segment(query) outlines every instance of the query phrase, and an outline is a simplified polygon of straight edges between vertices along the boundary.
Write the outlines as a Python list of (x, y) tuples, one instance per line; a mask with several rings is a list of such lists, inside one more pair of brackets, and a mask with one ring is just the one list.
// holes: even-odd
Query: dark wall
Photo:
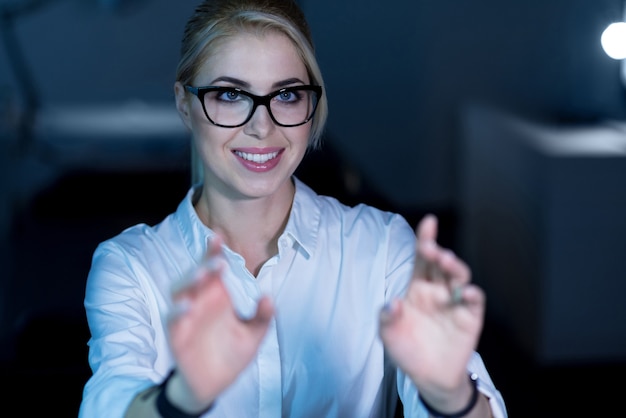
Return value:
[[(117, 0), (128, 7), (112, 8), (103, 5), (116, 2), (100, 0), (82, 0), (18, 1), (3, 0), (0, 4), (16, 4), (43, 3), (38, 7), (28, 10), (16, 17), (14, 30), (30, 72), (31, 80), (37, 91), (43, 105), (54, 105), (78, 103), (98, 103), (121, 102), (129, 100), (154, 101), (170, 101), (173, 96), (173, 79), (178, 56), (180, 39), (185, 21), (192, 11), (195, 1), (141, 0)], [(0, 87), (21, 98), (15, 75), (9, 65), (5, 45), (0, 48)]]

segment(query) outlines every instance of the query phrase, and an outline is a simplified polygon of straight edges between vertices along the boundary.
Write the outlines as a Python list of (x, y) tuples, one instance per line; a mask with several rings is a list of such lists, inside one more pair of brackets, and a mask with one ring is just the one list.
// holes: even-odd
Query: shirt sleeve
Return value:
[(123, 417), (129, 404), (138, 393), (162, 380), (165, 374), (154, 368), (158, 356), (155, 341), (155, 329), (146, 293), (137, 272), (137, 267), (129, 258), (127, 251), (113, 241), (109, 241), (100, 245), (95, 251), (87, 281), (84, 304), (91, 335), (89, 342), (89, 363), (92, 370), (92, 375), (84, 387), (82, 400), (79, 411), (79, 418), (106, 417), (114, 418)]

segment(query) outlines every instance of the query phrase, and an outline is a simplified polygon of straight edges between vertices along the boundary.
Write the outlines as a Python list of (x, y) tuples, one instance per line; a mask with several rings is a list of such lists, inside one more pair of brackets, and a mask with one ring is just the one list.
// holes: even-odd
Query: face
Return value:
[[(197, 97), (184, 91), (184, 87), (177, 83), (175, 87), (177, 106), (186, 125), (191, 131), (193, 140), (204, 165), (205, 188), (214, 189), (234, 199), (259, 198), (289, 189), (290, 178), (301, 161), (307, 149), (311, 122), (295, 127), (280, 127), (273, 122), (265, 106), (259, 106), (246, 124), (235, 128), (218, 127), (208, 120)], [(306, 68), (290, 40), (284, 35), (272, 32), (261, 37), (250, 34), (238, 35), (221, 44), (212, 57), (204, 63), (198, 76), (193, 81), (193, 86), (218, 86), (237, 87), (257, 95), (265, 95), (284, 87), (308, 84), (309, 80)]]

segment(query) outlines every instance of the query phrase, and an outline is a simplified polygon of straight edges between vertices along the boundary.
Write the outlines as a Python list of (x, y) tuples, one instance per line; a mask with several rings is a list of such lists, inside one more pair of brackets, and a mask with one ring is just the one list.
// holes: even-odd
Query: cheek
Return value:
[(224, 143), (228, 140), (226, 133), (220, 130), (209, 122), (201, 115), (194, 115), (192, 122), (192, 140), (197, 151), (201, 154), (203, 160), (207, 161), (211, 155), (217, 154), (217, 150), (222, 147)]
[(223, 149), (228, 142), (233, 138), (234, 132), (224, 130), (209, 123), (199, 122), (194, 129), (193, 137), (197, 147), (201, 150), (210, 150), (211, 153), (216, 154), (218, 150)]
[(292, 154), (291, 164), (299, 165), (302, 161), (309, 147), (309, 143), (310, 129), (306, 127), (298, 127), (294, 128), (287, 128), (298, 130), (292, 133), (288, 139), (291, 144)]
[(294, 129), (291, 139), (293, 143), (297, 143), (298, 145), (302, 145), (306, 148), (309, 144), (311, 130), (310, 123), (297, 127), (291, 128), (289, 129)]

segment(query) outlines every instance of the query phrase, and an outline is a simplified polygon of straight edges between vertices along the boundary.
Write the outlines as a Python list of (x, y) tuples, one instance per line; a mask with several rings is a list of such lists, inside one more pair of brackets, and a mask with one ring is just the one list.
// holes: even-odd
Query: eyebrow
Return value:
[[(251, 87), (250, 83), (233, 77), (223, 76), (214, 79), (211, 83), (212, 86), (217, 82), (226, 82), (242, 88), (247, 89)], [(271, 86), (277, 89), (295, 84), (305, 84), (303, 81), (296, 77), (292, 77), (294, 78), (290, 78), (276, 82)]]

